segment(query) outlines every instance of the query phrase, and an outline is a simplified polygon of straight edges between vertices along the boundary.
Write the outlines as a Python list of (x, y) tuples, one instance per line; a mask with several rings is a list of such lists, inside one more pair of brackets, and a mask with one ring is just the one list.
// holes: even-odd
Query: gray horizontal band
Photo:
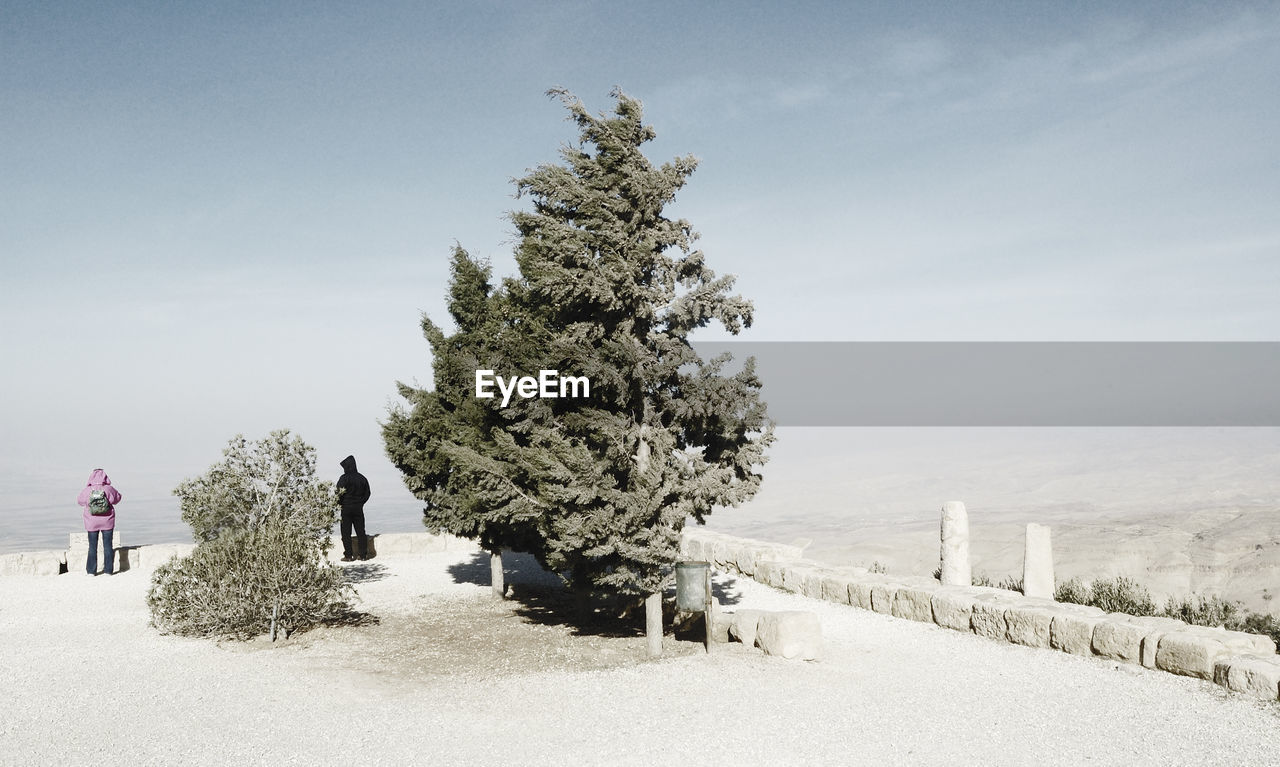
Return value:
[(1280, 426), (1280, 342), (695, 342), (694, 346), (704, 359), (729, 351), (737, 361), (726, 369), (735, 371), (747, 357), (754, 357), (770, 414), (782, 426)]

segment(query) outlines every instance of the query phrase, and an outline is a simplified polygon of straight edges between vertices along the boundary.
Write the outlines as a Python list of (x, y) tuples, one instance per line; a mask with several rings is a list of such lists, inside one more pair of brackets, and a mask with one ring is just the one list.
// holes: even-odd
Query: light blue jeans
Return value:
[[(102, 536), (104, 560), (104, 574), (113, 575), (114, 555), (112, 544), (113, 538), (113, 529), (101, 531)], [(97, 554), (99, 531), (88, 531), (88, 551), (86, 568), (88, 575), (95, 575), (97, 568)]]

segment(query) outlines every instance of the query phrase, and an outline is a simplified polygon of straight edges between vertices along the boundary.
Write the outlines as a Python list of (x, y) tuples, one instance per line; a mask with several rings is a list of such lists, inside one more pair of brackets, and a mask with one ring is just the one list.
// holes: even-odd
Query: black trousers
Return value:
[(361, 559), (367, 558), (367, 541), (365, 527), (365, 517), (363, 508), (353, 509), (343, 508), (341, 511), (340, 528), (343, 544), (344, 556), (351, 557), (353, 553), (351, 535), (354, 526), (358, 544), (358, 552)]

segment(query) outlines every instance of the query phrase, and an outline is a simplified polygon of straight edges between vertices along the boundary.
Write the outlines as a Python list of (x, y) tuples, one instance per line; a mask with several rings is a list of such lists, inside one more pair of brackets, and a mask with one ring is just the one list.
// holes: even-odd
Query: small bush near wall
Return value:
[(1091, 586), (1075, 578), (1059, 584), (1055, 594), (1055, 601), (1099, 607), (1104, 610), (1142, 616), (1159, 615), (1177, 619), (1192, 625), (1216, 627), (1268, 636), (1280, 644), (1280, 620), (1271, 614), (1246, 612), (1239, 603), (1228, 601), (1216, 596), (1205, 597), (1196, 595), (1180, 598), (1170, 597), (1162, 611), (1156, 608), (1147, 589), (1125, 577), (1097, 580)]
[(1113, 579), (1101, 579), (1094, 582), (1091, 587), (1092, 595), (1089, 603), (1107, 612), (1115, 612), (1138, 616), (1151, 616), (1159, 613), (1148, 589), (1129, 578), (1120, 576)]
[(1193, 595), (1182, 599), (1169, 598), (1165, 608), (1165, 614), (1170, 617), (1180, 619), (1189, 624), (1215, 627), (1222, 626), (1228, 629), (1269, 636), (1280, 645), (1280, 621), (1270, 614), (1246, 612), (1239, 603), (1228, 601), (1217, 596), (1206, 597)]
[(1006, 576), (995, 586), (998, 588), (1019, 593), (1024, 593), (1024, 582), (1022, 578), (1017, 578), (1013, 576)]
[(331, 485), (315, 478), (315, 449), (283, 429), (258, 442), (234, 437), (223, 452), (224, 460), (212, 466), (205, 475), (183, 481), (174, 491), (181, 501), (183, 519), (191, 526), (197, 545), (189, 556), (166, 563), (155, 570), (147, 600), (154, 626), (162, 632), (193, 636), (223, 636), (247, 639), (268, 631), (273, 625), (291, 633), (344, 617), (353, 591), (345, 582), (342, 570), (327, 561), (331, 527), (337, 520), (337, 506)]
[(1280, 646), (1280, 620), (1273, 615), (1261, 613), (1249, 613), (1240, 624), (1238, 630), (1245, 631), (1251, 633), (1268, 635)]
[(220, 636), (249, 639), (267, 632), (275, 615), (280, 628), (289, 634), (344, 617), (349, 611), (350, 586), (344, 582), (342, 571), (331, 563), (320, 560), (315, 546), (289, 522), (269, 522), (245, 531), (226, 531), (216, 539), (199, 544), (190, 556), (161, 565), (154, 574), (153, 586), (147, 597), (153, 623), (161, 632), (191, 636)]
[(1138, 616), (1150, 616), (1159, 614), (1148, 590), (1131, 579), (1120, 576), (1112, 579), (1099, 579), (1088, 585), (1075, 578), (1059, 584), (1055, 592), (1055, 601), (1098, 607), (1107, 612), (1115, 612)]
[(1077, 578), (1073, 578), (1057, 585), (1054, 598), (1059, 602), (1086, 605), (1090, 604), (1091, 594), (1090, 587)]

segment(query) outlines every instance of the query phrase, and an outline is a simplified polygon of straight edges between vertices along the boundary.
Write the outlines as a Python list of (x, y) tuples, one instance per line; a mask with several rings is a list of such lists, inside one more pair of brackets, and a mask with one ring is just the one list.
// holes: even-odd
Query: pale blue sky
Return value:
[(1028, 4), (476, 3), (8, 3), (0, 5), (0, 253), (3, 263), (0, 481), (50, 475), (49, 494), (100, 464), (156, 498), (215, 460), (227, 437), (289, 426), (319, 448), (323, 474), (353, 451), (384, 487), (398, 481), (382, 455), (376, 422), (394, 395), (394, 381), (429, 380), (428, 354), (417, 325), (421, 310), (442, 318), (448, 252), (455, 241), (510, 274), (512, 178), (549, 159), (575, 134), (546, 88), (567, 86), (594, 110), (608, 110), (614, 84), (642, 100), (659, 137), (649, 151), (655, 162), (690, 152), (702, 161), (673, 211), (694, 223), (712, 269), (739, 274), (739, 289), (757, 304), (755, 340), (1280, 340), (1280, 7), (1275, 4), (1063, 3)]

